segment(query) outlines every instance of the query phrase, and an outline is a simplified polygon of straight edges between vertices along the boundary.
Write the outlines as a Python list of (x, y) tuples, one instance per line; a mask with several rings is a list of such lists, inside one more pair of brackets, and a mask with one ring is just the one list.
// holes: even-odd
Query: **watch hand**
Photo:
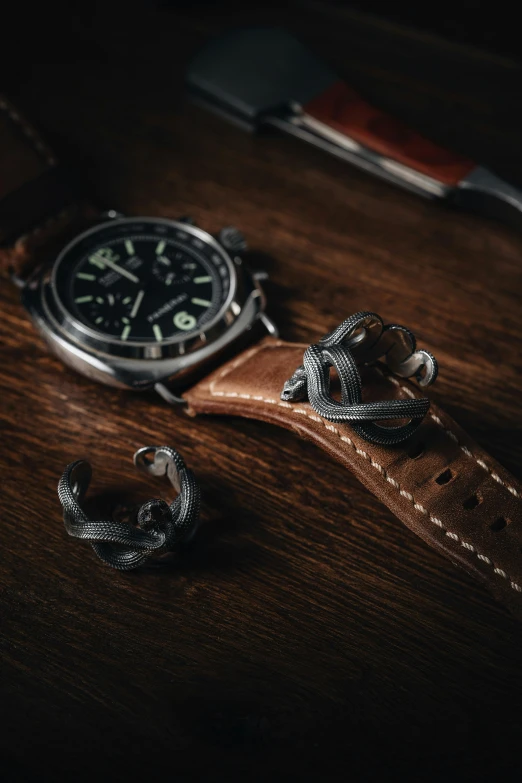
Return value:
[(102, 256), (101, 255), (100, 260), (106, 266), (122, 275), (130, 280), (135, 283), (140, 283), (139, 278), (124, 268)]
[(133, 318), (136, 316), (140, 306), (145, 293), (144, 290), (140, 290), (137, 296), (131, 311), (130, 313), (130, 317)]

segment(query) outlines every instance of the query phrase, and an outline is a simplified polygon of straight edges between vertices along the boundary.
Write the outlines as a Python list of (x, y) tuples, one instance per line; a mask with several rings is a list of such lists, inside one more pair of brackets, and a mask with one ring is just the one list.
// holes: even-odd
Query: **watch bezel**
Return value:
[[(48, 285), (49, 294), (45, 300), (48, 316), (69, 339), (90, 352), (113, 357), (144, 360), (155, 360), (182, 356), (197, 351), (218, 339), (220, 335), (231, 327), (241, 311), (242, 292), (236, 264), (224, 247), (209, 233), (195, 226), (166, 218), (137, 216), (118, 218), (101, 222), (78, 235), (62, 249), (53, 264)], [(165, 225), (173, 231), (177, 231), (190, 236), (209, 247), (225, 262), (228, 271), (229, 289), (223, 303), (214, 317), (199, 330), (187, 335), (181, 334), (168, 338), (160, 343), (156, 341), (145, 342), (131, 341), (126, 342), (88, 326), (77, 318), (67, 307), (58, 293), (57, 276), (62, 264), (73, 248), (93, 234), (101, 233), (105, 229), (128, 225), (148, 224)]]

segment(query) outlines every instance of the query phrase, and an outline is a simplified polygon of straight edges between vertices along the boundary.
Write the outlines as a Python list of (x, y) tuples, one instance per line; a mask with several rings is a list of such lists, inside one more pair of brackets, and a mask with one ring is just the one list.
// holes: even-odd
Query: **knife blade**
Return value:
[(286, 132), (387, 181), (425, 197), (448, 201), (457, 206), (513, 222), (522, 213), (522, 191), (466, 157), (444, 149), (386, 113), (366, 102), (325, 63), (285, 30), (277, 28), (245, 28), (231, 31), (212, 40), (194, 57), (187, 70), (186, 83), (192, 99), (246, 130), (255, 131), (267, 127)]

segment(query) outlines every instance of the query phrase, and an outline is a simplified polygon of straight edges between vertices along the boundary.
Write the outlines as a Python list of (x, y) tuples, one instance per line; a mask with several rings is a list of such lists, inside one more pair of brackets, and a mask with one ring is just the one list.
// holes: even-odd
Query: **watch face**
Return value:
[(53, 285), (59, 306), (80, 325), (80, 330), (103, 337), (105, 341), (142, 345), (157, 345), (180, 342), (205, 331), (219, 318), (233, 294), (234, 268), (228, 256), (212, 237), (199, 229), (160, 219), (122, 219), (106, 223), (82, 235), (67, 247), (56, 263), (53, 275)]

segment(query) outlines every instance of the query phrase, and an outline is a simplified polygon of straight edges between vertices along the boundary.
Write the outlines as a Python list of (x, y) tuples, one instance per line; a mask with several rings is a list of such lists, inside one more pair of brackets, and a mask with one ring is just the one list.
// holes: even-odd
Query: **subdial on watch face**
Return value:
[[(171, 253), (168, 249), (164, 249), (161, 253), (157, 254), (153, 263), (152, 272), (155, 278), (167, 286), (180, 286), (185, 285), (192, 280), (188, 270), (183, 267), (188, 265), (186, 259), (183, 258), (183, 253), (179, 251)], [(162, 243), (159, 243), (160, 248)]]
[(124, 335), (129, 331), (130, 317), (133, 301), (133, 297), (115, 289), (114, 293), (105, 293), (92, 297), (88, 296), (79, 298), (75, 300), (77, 304), (82, 304), (81, 299), (86, 303), (85, 313), (89, 320), (102, 331), (114, 332), (121, 332), (122, 339), (126, 339)]

